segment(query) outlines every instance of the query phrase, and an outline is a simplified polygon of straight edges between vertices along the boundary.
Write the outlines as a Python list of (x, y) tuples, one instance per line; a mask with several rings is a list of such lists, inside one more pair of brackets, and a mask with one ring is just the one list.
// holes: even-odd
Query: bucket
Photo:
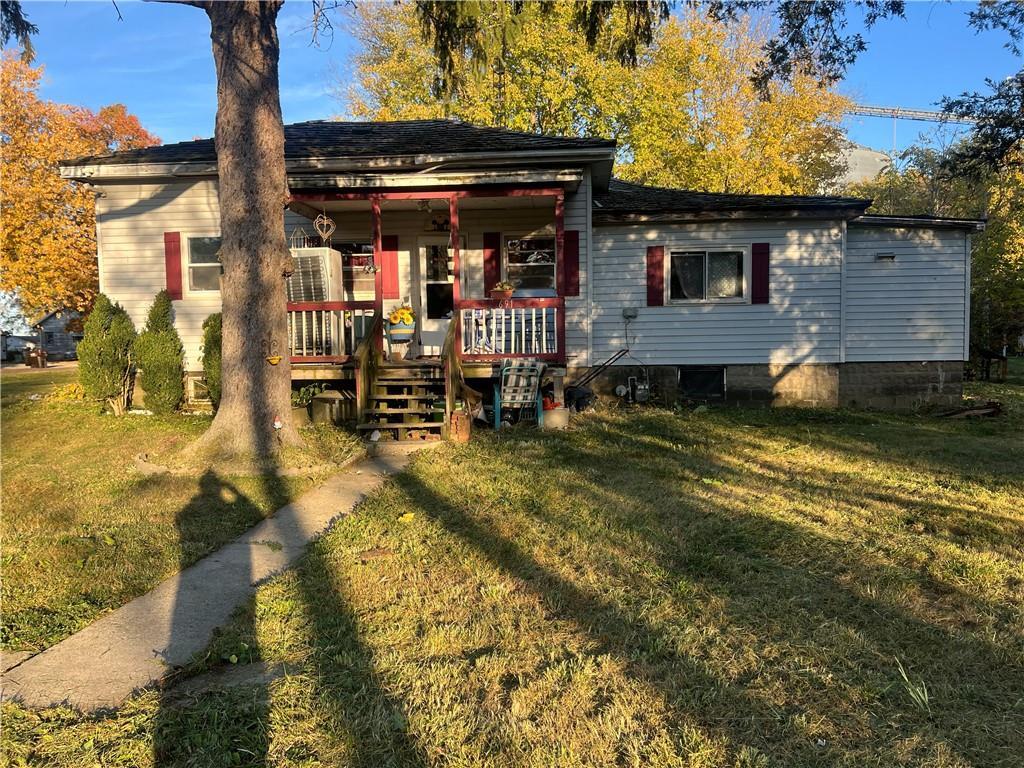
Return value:
[(546, 430), (562, 430), (567, 428), (569, 424), (569, 412), (567, 408), (563, 407), (558, 407), (543, 411), (543, 419), (542, 428)]
[(392, 342), (399, 343), (411, 342), (415, 333), (415, 323), (389, 323), (389, 334)]

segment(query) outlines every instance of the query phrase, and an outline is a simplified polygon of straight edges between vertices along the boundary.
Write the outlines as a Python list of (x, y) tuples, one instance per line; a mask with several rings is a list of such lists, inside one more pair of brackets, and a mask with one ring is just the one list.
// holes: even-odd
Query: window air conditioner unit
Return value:
[(291, 252), (294, 263), (294, 270), (287, 280), (287, 298), (289, 302), (308, 302), (343, 301), (344, 286), (341, 272), (342, 258), (339, 251), (326, 247), (306, 247), (304, 248), (292, 248)]

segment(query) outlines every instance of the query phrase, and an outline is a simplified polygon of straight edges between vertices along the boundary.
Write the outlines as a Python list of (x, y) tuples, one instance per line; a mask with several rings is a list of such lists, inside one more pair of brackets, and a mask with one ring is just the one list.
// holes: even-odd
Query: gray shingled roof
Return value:
[(607, 191), (594, 193), (594, 214), (638, 214), (661, 213), (675, 214), (732, 211), (760, 211), (785, 210), (789, 211), (835, 209), (866, 209), (872, 201), (846, 197), (731, 194), (711, 193), (648, 186), (612, 179)]
[[(451, 120), (426, 120), (383, 122), (348, 122), (319, 120), (285, 125), (285, 156), (290, 159), (313, 157), (386, 157), (431, 154), (494, 152), (526, 152), (552, 150), (594, 149), (614, 149), (615, 141), (604, 139), (548, 136), (473, 125)], [(64, 165), (154, 163), (170, 163), (214, 161), (216, 157), (213, 139), (203, 139), (66, 161)]]

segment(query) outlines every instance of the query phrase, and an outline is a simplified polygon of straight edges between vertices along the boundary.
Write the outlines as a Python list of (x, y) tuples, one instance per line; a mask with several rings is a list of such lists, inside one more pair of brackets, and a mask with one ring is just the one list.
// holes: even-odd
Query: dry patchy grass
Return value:
[[(97, 404), (32, 400), (29, 396), (75, 380), (75, 370), (42, 371), (4, 375), (2, 419), (3, 611), (0, 639), (5, 650), (42, 650), (95, 620), (99, 615), (151, 589), (163, 579), (223, 545), (322, 477), (324, 471), (283, 481), (272, 489), (258, 479), (199, 473), (192, 477), (146, 476), (135, 470), (132, 459), (136, 454), (169, 455), (203, 432), (210, 417), (177, 415), (169, 417), (128, 416), (120, 418), (102, 414)], [(313, 444), (334, 456), (355, 450), (355, 441), (337, 430), (320, 430), (310, 434)]]
[(83, 718), (61, 708), (38, 714), (6, 706), (5, 748), (17, 758), (62, 765), (501, 766), (1017, 766), (1024, 751), (1024, 509), (1024, 437), (1024, 380), (977, 387), (978, 395), (1003, 399), (1010, 414), (992, 421), (947, 421), (926, 417), (806, 411), (605, 412), (578, 419), (570, 433), (555, 435), (514, 430), (424, 454), (312, 547), (299, 566), (264, 586), (192, 671), (218, 666), (225, 657), (287, 665), (290, 674), (261, 685), (216, 690), (184, 699), (148, 692), (109, 717)]

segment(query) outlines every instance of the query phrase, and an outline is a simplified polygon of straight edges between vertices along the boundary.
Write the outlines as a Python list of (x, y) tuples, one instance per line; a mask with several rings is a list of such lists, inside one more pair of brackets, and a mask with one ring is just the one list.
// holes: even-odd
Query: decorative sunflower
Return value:
[(407, 304), (403, 304), (392, 309), (388, 317), (390, 323), (394, 325), (404, 324), (411, 325), (415, 322), (415, 314), (411, 306)]

